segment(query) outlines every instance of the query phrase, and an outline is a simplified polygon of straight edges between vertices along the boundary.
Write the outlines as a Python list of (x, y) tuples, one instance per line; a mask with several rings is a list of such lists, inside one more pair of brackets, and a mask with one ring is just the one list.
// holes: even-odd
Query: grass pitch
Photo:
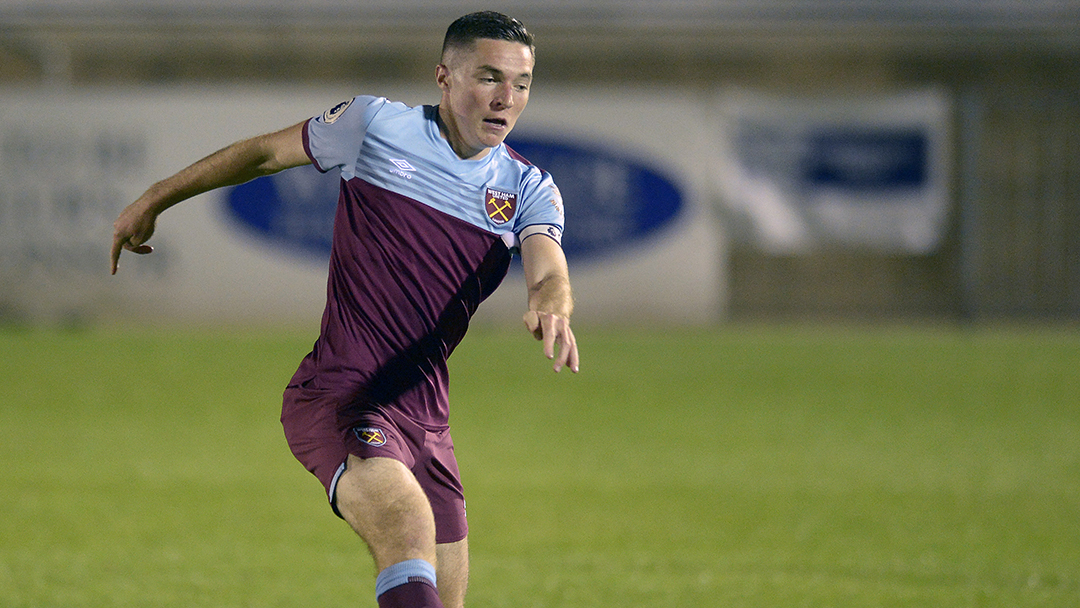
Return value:
[[(582, 374), (552, 374), (537, 345), (523, 332), (476, 328), (452, 359), (452, 424), (468, 500), (473, 557), (470, 607), (989, 607), (1080, 606), (1080, 334), (1074, 329), (1010, 329), (757, 327), (698, 330), (579, 330)], [(277, 420), (282, 388), (315, 336), (293, 332), (107, 330), (81, 331), (1, 330), (3, 396), (0, 403), (0, 607), (374, 607), (372, 566), (360, 542), (328, 511), (319, 485), (289, 454)]]

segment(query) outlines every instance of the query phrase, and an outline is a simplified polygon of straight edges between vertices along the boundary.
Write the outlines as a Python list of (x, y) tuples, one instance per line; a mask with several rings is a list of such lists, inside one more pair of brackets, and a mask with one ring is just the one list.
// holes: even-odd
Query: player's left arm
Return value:
[(565, 365), (575, 373), (579, 371), (579, 357), (577, 344), (570, 326), (570, 317), (573, 311), (573, 299), (566, 259), (563, 251), (558, 242), (540, 233), (526, 238), (520, 245), (528, 296), (529, 311), (523, 316), (526, 326), (536, 339), (542, 341), (545, 356), (554, 360), (554, 369), (557, 373)]

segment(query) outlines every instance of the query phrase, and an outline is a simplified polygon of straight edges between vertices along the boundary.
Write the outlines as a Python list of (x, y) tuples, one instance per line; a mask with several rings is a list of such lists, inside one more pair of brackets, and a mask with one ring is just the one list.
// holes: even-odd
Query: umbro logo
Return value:
[(407, 179), (412, 179), (411, 172), (415, 172), (416, 168), (412, 166), (409, 162), (403, 159), (388, 159), (395, 166), (388, 171), (394, 174)]

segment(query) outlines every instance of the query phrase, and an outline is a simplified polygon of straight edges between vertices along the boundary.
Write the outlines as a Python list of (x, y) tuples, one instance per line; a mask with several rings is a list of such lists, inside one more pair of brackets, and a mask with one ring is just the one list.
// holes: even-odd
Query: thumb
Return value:
[(530, 310), (524, 314), (523, 319), (525, 325), (529, 332), (538, 340), (543, 339), (543, 334), (539, 314), (535, 311)]

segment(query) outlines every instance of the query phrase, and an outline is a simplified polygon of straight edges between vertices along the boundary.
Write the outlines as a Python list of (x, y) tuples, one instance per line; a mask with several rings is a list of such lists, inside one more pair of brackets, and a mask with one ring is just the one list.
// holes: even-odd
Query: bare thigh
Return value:
[(414, 476), (402, 462), (388, 458), (375, 458), (363, 459), (349, 455), (347, 468), (338, 481), (335, 492), (337, 509), (354, 530), (366, 542), (379, 572), (392, 565), (410, 559), (421, 559), (437, 565), (434, 517), (426, 495)]

